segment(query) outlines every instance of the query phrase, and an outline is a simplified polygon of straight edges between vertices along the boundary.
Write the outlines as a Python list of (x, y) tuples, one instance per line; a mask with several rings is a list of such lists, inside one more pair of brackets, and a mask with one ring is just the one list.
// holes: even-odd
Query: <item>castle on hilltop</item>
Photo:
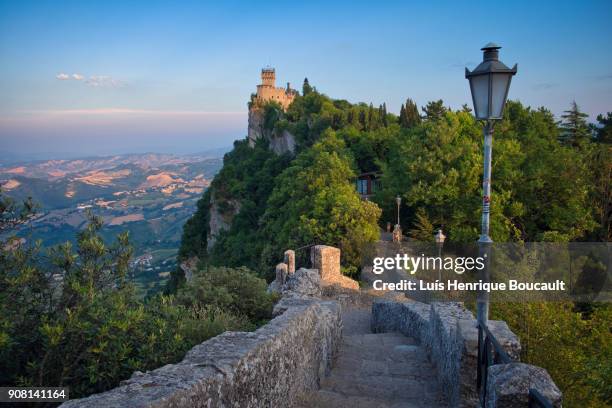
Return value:
[(257, 85), (257, 92), (252, 94), (249, 104), (248, 129), (248, 142), (251, 147), (254, 147), (257, 140), (263, 138), (270, 142), (270, 148), (278, 154), (282, 154), (286, 152), (293, 152), (295, 149), (295, 137), (287, 130), (279, 131), (264, 128), (264, 107), (266, 103), (273, 101), (279, 104), (285, 112), (289, 106), (298, 94), (296, 90), (291, 88), (288, 81), (286, 88), (275, 86), (275, 69), (270, 67), (262, 68), (261, 75), (261, 84)]
[(297, 94), (297, 91), (291, 88), (288, 81), (286, 88), (275, 86), (275, 69), (270, 67), (262, 68), (261, 75), (261, 84), (257, 85), (257, 91), (252, 98), (252, 102), (256, 105), (262, 106), (265, 102), (274, 101), (280, 104), (285, 111)]

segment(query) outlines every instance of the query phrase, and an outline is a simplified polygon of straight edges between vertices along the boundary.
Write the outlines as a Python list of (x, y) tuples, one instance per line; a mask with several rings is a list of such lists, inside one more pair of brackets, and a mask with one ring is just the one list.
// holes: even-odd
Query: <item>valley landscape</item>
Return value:
[(263, 408), (451, 408), (612, 408), (612, 107), (611, 1), (517, 2), (470, 7), (454, 2), (326, 2), (320, 7), (298, 2), (51, 2), (25, 0), (0, 3), (0, 339), (0, 406), (77, 408)]
[(0, 165), (0, 185), (4, 193), (16, 201), (27, 200), (30, 196), (37, 207), (35, 215), (17, 230), (9, 233), (16, 234), (23, 242), (40, 240), (48, 248), (67, 241), (74, 242), (78, 232), (86, 225), (88, 212), (102, 217), (105, 222), (100, 234), (110, 243), (119, 232), (129, 231), (130, 241), (134, 247), (134, 255), (130, 263), (132, 275), (138, 290), (143, 295), (162, 287), (170, 273), (176, 266), (176, 255), (180, 242), (183, 225), (195, 210), (196, 203), (222, 165), (222, 149), (193, 155), (179, 155), (147, 153), (85, 158), (68, 160), (52, 160)]

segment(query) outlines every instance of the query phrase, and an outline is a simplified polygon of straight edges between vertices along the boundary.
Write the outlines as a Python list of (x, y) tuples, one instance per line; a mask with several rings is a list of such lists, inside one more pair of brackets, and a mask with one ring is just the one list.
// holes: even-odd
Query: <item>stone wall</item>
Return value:
[(134, 408), (215, 407), (290, 407), (294, 405), (296, 396), (306, 391), (319, 389), (320, 380), (331, 370), (331, 363), (341, 343), (342, 324), (339, 304), (333, 301), (323, 301), (316, 296), (320, 291), (320, 279), (317, 271), (302, 269), (288, 276), (288, 285), (275, 309), (276, 317), (254, 332), (227, 332), (208, 340), (190, 350), (180, 363), (167, 365), (147, 373), (136, 372), (118, 387), (103, 393), (65, 403), (60, 407), (69, 408), (130, 407)]
[[(475, 317), (459, 303), (447, 303), (435, 302), (428, 304), (406, 300), (405, 302), (378, 300), (372, 305), (372, 318), (371, 327), (373, 332), (399, 332), (416, 339), (424, 346), (430, 359), (435, 366), (438, 379), (452, 407), (478, 407), (478, 396), (476, 385), (478, 348), (478, 333)], [(512, 364), (520, 364), (519, 368), (509, 365), (497, 365), (490, 368), (487, 391), (490, 400), (486, 407), (526, 407), (529, 387), (535, 387), (559, 407), (561, 403), (561, 394), (544, 369), (519, 363)], [(510, 357), (518, 361), (521, 348), (518, 338), (503, 321), (488, 321), (489, 329)], [(505, 401), (512, 401), (517, 405), (509, 405)], [(525, 404), (517, 403), (517, 401), (524, 401)], [(511, 369), (512, 375), (508, 374)]]

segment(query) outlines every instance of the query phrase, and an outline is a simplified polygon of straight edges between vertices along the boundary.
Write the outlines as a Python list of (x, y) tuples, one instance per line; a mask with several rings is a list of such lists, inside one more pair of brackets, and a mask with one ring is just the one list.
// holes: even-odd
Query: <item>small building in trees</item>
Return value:
[(362, 199), (367, 200), (377, 191), (380, 190), (380, 178), (381, 174), (378, 172), (366, 172), (359, 175), (356, 180), (356, 188)]

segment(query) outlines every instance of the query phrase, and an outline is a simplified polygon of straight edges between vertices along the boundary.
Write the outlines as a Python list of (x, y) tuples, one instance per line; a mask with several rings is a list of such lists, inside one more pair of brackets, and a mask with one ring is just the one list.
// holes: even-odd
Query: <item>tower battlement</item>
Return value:
[(267, 67), (262, 69), (261, 73), (261, 77), (262, 85), (267, 86), (275, 87), (275, 69), (273, 68)]

